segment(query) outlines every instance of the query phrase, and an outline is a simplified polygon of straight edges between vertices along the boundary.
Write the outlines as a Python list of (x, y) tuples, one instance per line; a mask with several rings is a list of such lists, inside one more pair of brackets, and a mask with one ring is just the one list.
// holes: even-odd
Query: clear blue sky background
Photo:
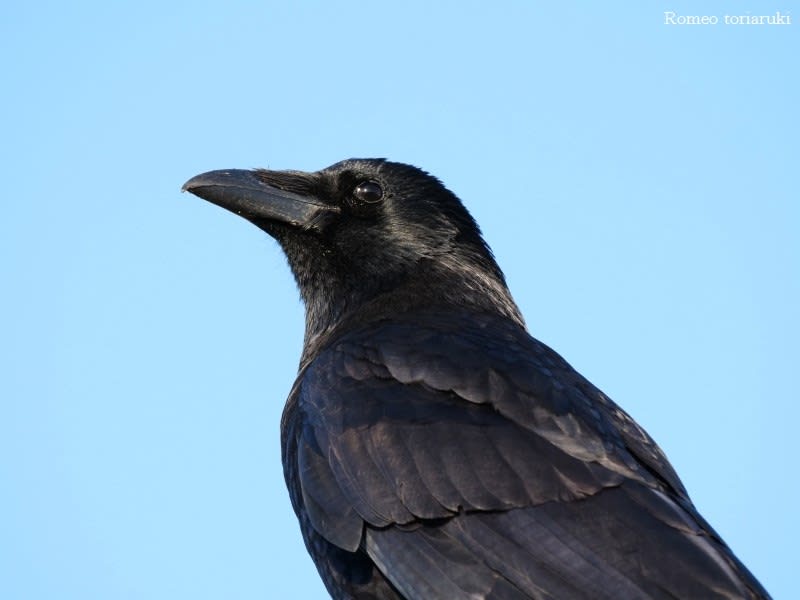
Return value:
[(277, 244), (247, 222), (179, 190), (184, 180), (207, 169), (235, 167), (318, 169), (347, 157), (384, 157), (415, 164), (435, 174), (460, 196), (480, 222), (535, 336), (550, 344), (643, 424), (667, 452), (700, 509), (777, 599), (797, 596), (797, 467), (800, 274), (798, 167), (798, 26), (665, 26), (663, 13), (723, 15), (783, 11), (800, 21), (797, 2), (738, 2), (78, 2), (7, 2), (0, 11), (2, 217), (0, 221), (0, 597), (7, 599), (323, 598), (325, 593), (304, 549), (284, 486), (279, 457), (279, 417), (295, 371), (302, 338), (302, 307)]

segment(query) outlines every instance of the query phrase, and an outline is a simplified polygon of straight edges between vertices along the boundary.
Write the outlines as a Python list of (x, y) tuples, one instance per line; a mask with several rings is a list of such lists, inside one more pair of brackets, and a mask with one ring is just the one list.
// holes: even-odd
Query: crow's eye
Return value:
[(376, 203), (380, 201), (383, 195), (383, 190), (379, 184), (373, 181), (363, 181), (354, 188), (353, 192), (353, 196), (358, 200), (365, 203)]

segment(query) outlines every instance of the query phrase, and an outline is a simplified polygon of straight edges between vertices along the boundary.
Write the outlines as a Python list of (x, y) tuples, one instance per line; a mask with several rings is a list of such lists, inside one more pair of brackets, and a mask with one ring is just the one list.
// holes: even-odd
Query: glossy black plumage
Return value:
[(184, 188), (244, 216), (276, 238), (285, 251), (307, 308), (305, 344), (298, 377), (287, 402), (282, 424), (283, 461), (287, 484), (306, 544), (331, 595), (336, 598), (768, 598), (765, 591), (694, 508), (676, 473), (654, 441), (626, 414), (553, 351), (530, 336), (477, 226), (458, 200), (434, 178), (412, 167), (380, 160), (350, 160), (316, 173), (217, 171), (190, 180)]

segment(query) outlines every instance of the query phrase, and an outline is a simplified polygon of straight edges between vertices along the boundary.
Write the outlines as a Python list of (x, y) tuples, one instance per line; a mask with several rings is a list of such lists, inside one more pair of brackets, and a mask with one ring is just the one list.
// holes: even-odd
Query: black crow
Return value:
[(479, 228), (457, 197), (435, 178), (412, 166), (375, 159), (352, 159), (316, 172), (223, 170), (197, 175), (183, 189), (244, 217), (275, 238), (284, 250), (306, 307), (305, 341), (296, 382), (288, 397), (281, 425), (282, 456), (286, 481), (307, 548), (333, 598), (477, 599), (654, 599), (769, 598), (765, 590), (697, 511), (661, 449), (625, 412), (575, 370), (561, 356), (531, 336)]

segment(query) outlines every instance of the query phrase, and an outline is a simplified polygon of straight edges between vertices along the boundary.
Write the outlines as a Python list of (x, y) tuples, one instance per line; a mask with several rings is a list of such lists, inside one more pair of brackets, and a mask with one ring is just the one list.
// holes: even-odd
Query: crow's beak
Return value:
[[(333, 213), (339, 212), (338, 207), (327, 205), (312, 196), (290, 191), (269, 183), (271, 173), (279, 174), (282, 181), (286, 181), (288, 175), (277, 172), (241, 170), (218, 170), (204, 173), (193, 177), (184, 184), (182, 189), (260, 225), (266, 222), (280, 222), (304, 229), (315, 229)], [(300, 174), (290, 176), (300, 178)]]

